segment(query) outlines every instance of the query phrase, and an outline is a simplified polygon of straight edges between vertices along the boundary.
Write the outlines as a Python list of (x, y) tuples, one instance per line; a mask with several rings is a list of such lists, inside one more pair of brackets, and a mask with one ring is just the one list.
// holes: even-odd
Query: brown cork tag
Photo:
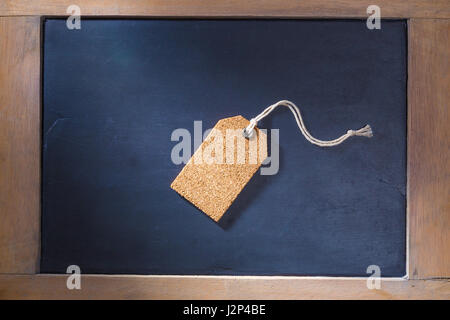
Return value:
[(210, 133), (172, 183), (170, 187), (189, 201), (215, 221), (218, 222), (251, 178), (257, 171), (267, 156), (267, 135), (255, 127), (253, 135), (249, 140), (242, 135), (242, 130), (249, 125), (249, 121), (240, 115), (219, 120)]

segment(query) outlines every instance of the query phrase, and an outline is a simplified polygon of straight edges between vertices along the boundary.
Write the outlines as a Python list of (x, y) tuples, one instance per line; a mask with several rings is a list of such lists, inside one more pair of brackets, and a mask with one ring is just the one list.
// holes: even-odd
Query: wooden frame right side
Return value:
[(408, 278), (417, 279), (450, 278), (450, 161), (449, 157), (450, 143), (450, 116), (448, 103), (450, 102), (450, 19), (409, 19), (408, 24), (408, 123), (407, 187), (408, 251), (407, 271)]

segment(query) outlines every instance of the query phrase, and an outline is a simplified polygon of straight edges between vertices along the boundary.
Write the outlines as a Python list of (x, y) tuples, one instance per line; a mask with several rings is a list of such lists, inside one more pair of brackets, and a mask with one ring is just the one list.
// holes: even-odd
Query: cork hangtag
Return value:
[(172, 183), (170, 187), (189, 201), (215, 221), (218, 222), (267, 157), (267, 135), (256, 128), (254, 134), (250, 139), (243, 137), (242, 132), (251, 122), (241, 116), (236, 116), (219, 120), (210, 133)]

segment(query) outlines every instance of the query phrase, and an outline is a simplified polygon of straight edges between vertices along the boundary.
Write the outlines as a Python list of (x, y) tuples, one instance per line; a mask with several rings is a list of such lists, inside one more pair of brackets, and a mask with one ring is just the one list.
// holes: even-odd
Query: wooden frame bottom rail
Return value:
[(0, 299), (222, 299), (351, 299), (450, 299), (450, 280), (408, 280), (400, 278), (381, 279), (381, 289), (367, 289), (367, 278), (280, 277), (228, 276), (135, 276), (81, 275), (81, 290), (67, 290), (66, 282), (69, 275), (43, 275), (0, 275)]

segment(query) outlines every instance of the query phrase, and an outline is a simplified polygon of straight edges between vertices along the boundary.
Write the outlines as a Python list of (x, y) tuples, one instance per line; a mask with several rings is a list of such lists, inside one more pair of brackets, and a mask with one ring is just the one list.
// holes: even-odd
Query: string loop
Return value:
[(369, 124), (358, 130), (348, 130), (347, 133), (334, 140), (330, 140), (326, 141), (317, 139), (312, 136), (306, 128), (303, 121), (299, 108), (292, 102), (287, 100), (282, 100), (268, 107), (258, 115), (250, 120), (250, 124), (243, 130), (243, 135), (247, 138), (251, 138), (254, 132), (254, 129), (259, 121), (270, 114), (274, 109), (280, 106), (288, 107), (293, 114), (299, 128), (301, 132), (308, 141), (313, 144), (317, 145), (321, 147), (329, 147), (339, 145), (347, 139), (352, 136), (362, 136), (370, 138), (374, 135), (371, 128)]

